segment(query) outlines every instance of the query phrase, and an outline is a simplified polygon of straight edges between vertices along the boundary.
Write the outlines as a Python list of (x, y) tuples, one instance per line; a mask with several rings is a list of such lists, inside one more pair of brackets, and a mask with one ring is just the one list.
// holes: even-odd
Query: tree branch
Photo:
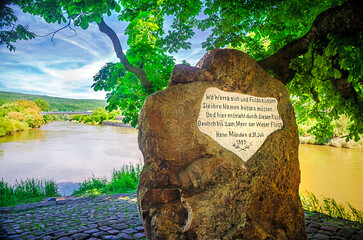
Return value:
[(349, 1), (339, 6), (327, 10), (318, 15), (314, 21), (310, 30), (302, 37), (289, 43), (272, 55), (257, 62), (259, 65), (266, 70), (272, 70), (274, 73), (276, 78), (285, 84), (288, 84), (296, 74), (289, 68), (292, 60), (308, 51), (310, 43), (315, 40), (323, 38), (326, 38), (328, 33), (337, 33), (339, 34), (356, 33), (363, 30), (363, 0), (349, 0)]
[(77, 36), (77, 34), (76, 30), (71, 27), (71, 20), (69, 17), (69, 20), (67, 24), (59, 29), (55, 31), (49, 33), (45, 35), (34, 35), (37, 37), (47, 37), (51, 35), (51, 41), (55, 46), (54, 38), (56, 34), (62, 30), (66, 29), (64, 28), (70, 28), (68, 29), (72, 30), (75, 34), (72, 36), (69, 37), (73, 37)]
[(100, 31), (104, 33), (110, 38), (112, 42), (117, 56), (120, 60), (121, 64), (122, 63), (126, 70), (135, 74), (140, 78), (141, 84), (142, 86), (146, 87), (150, 87), (152, 86), (152, 82), (148, 81), (147, 77), (144, 71), (141, 69), (130, 64), (126, 56), (123, 52), (121, 44), (115, 32), (105, 23), (103, 19), (101, 19), (101, 23), (97, 23)]
[(349, 74), (348, 71), (340, 69), (339, 70), (342, 74), (341, 78), (330, 78), (330, 80), (333, 86), (338, 92), (340, 96), (346, 99), (352, 97), (356, 98), (358, 95), (353, 86), (351, 82), (348, 82), (348, 78)]

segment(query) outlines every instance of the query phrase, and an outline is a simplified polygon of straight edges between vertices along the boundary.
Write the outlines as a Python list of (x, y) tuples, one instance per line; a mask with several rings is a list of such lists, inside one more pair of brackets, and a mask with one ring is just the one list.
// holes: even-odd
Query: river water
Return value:
[(34, 178), (53, 179), (60, 184), (60, 189), (61, 194), (71, 194), (75, 183), (80, 182), (92, 176), (110, 178), (112, 173), (113, 169), (119, 169), (124, 165), (134, 165), (142, 163), (143, 157), (137, 146), (137, 130), (127, 127), (98, 126), (94, 126), (77, 123), (57, 121), (42, 126), (38, 129), (33, 129), (0, 138), (0, 178), (9, 183), (14, 183), (16, 179)]
[[(62, 122), (57, 121), (43, 126), (39, 129), (33, 129), (0, 138), (0, 177), (10, 183), (14, 183), (16, 179), (34, 178), (53, 179), (58, 183), (61, 194), (71, 194), (75, 184), (93, 176), (110, 178), (113, 169), (119, 169), (124, 165), (130, 164), (134, 165), (142, 163), (142, 155), (138, 148), (137, 141), (137, 130), (128, 127), (92, 126), (78, 123)], [(300, 155), (301, 179), (300, 191), (310, 191), (319, 197), (323, 196), (333, 198), (340, 203), (349, 202), (354, 206), (363, 209), (363, 151), (358, 149), (344, 149), (325, 146), (305, 145), (300, 145)]]

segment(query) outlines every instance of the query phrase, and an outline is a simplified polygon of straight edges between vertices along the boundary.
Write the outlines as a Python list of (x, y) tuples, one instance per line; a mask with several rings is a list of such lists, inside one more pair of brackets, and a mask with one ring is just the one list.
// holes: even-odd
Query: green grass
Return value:
[(300, 195), (300, 196), (303, 207), (306, 211), (313, 212), (319, 212), (330, 216), (348, 220), (352, 221), (356, 221), (362, 224), (363, 222), (363, 210), (359, 210), (354, 207), (348, 203), (344, 204), (338, 203), (332, 198), (324, 198), (321, 202), (312, 192), (306, 192)]
[(0, 207), (12, 206), (20, 204), (30, 203), (34, 202), (38, 202), (44, 199), (44, 198), (60, 196), (58, 192), (58, 188), (54, 180), (48, 180), (26, 179), (25, 181), (21, 180), (16, 182), (15, 184), (11, 185), (3, 181), (3, 178), (0, 182)]
[(79, 184), (79, 188), (74, 191), (72, 195), (81, 196), (91, 196), (103, 194), (109, 195), (107, 194), (127, 193), (134, 192), (137, 188), (140, 176), (141, 168), (138, 164), (136, 167), (132, 166), (124, 166), (119, 170), (113, 170), (112, 176), (110, 180), (104, 177), (98, 177), (93, 176)]

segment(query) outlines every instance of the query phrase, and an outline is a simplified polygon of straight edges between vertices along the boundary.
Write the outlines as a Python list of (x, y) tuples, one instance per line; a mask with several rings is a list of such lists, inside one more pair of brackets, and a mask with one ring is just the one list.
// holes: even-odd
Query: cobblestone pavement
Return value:
[[(42, 239), (46, 240), (55, 239), (63, 240), (96, 239), (103, 239), (107, 240), (120, 239), (145, 239), (144, 229), (138, 213), (135, 194), (119, 194), (111, 196), (93, 197), (82, 198), (62, 197), (48, 201), (37, 203), (5, 208), (0, 208), (0, 239)], [(318, 213), (305, 213), (306, 228), (310, 240), (323, 240), (327, 239), (338, 240), (363, 240), (363, 225), (355, 222), (334, 218)]]
[(33, 204), (22, 205), (9, 208), (0, 208), (0, 239), (42, 239), (46, 240), (55, 239), (63, 240), (80, 239), (106, 239), (110, 240), (123, 239), (145, 239), (144, 229), (138, 213), (136, 195), (119, 194), (111, 196), (78, 198), (63, 197), (44, 202)]
[(315, 212), (310, 213), (305, 213), (305, 217), (306, 229), (309, 239), (314, 240), (363, 240), (363, 224), (359, 224), (358, 222), (354, 222), (331, 217), (326, 215)]

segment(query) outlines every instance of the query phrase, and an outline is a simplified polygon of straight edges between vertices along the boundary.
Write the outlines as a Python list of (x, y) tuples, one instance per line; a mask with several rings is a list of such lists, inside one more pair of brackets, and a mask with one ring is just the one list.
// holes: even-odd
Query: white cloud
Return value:
[[(49, 38), (44, 38), (38, 37), (35, 39), (27, 41), (18, 41), (15, 45), (17, 48), (16, 52), (9, 52), (4, 45), (0, 45), (0, 57), (1, 61), (0, 70), (0, 85), (2, 90), (23, 92), (30, 93), (39, 93), (52, 96), (76, 98), (91, 98), (104, 99), (106, 93), (102, 92), (94, 92), (91, 88), (93, 81), (93, 76), (100, 70), (102, 66), (108, 62), (118, 62), (111, 41), (107, 36), (99, 31), (96, 24), (91, 24), (86, 31), (76, 27), (77, 36), (71, 37), (74, 33), (69, 30), (62, 31), (56, 34), (54, 40), (56, 44), (55, 47)], [(14, 9), (16, 14), (19, 18), (19, 23), (30, 25), (30, 30), (40, 34), (45, 34), (58, 29), (65, 25), (52, 24), (48, 24), (41, 18), (22, 13), (20, 9), (15, 6)], [(204, 54), (205, 50), (200, 47), (201, 40), (199, 38), (202, 34), (198, 33), (192, 41), (192, 49), (187, 51), (183, 50), (173, 56), (179, 64), (182, 60), (186, 60), (194, 66)], [(121, 43), (124, 50), (128, 49), (126, 43), (128, 37), (124, 35), (125, 23), (117, 21), (117, 16), (106, 17), (106, 22), (113, 28), (120, 38)]]

